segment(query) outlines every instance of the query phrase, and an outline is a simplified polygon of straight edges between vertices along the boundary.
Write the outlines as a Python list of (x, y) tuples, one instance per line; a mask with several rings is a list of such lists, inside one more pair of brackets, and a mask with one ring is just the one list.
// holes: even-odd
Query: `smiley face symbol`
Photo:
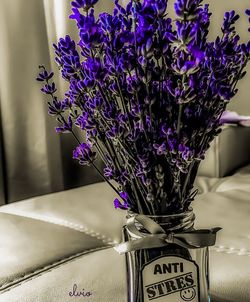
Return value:
[(191, 288), (183, 289), (180, 293), (180, 295), (184, 302), (185, 301), (191, 301), (195, 298), (196, 294), (196, 292), (194, 288), (192, 286)]

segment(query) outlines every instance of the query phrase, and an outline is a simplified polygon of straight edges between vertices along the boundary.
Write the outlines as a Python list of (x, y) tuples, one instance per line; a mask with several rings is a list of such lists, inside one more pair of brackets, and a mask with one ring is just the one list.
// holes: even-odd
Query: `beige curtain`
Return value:
[[(3, 145), (3, 141), (2, 130), (0, 126), (0, 206), (1, 204), (2, 206), (5, 202), (5, 194), (6, 190), (5, 185), (4, 173), (5, 169), (4, 162)], [(1, 126), (1, 109), (0, 111), (0, 124)]]
[[(0, 0), (0, 103), (1, 115), (0, 124), (2, 137), (0, 151), (0, 205), (5, 197), (5, 202), (11, 202), (33, 196), (61, 190), (99, 180), (92, 168), (83, 168), (71, 159), (72, 149), (75, 144), (69, 135), (58, 136), (53, 129), (55, 125), (53, 119), (47, 115), (47, 107), (43, 97), (39, 91), (39, 85), (35, 80), (38, 69), (38, 65), (43, 64), (56, 70), (52, 55), (52, 42), (56, 42), (58, 38), (67, 34), (77, 38), (77, 33), (74, 21), (67, 19), (70, 12), (70, 0), (12, 0)], [(112, 10), (112, 1), (101, 1), (98, 10)], [(63, 89), (63, 85), (59, 82), (59, 86)]]

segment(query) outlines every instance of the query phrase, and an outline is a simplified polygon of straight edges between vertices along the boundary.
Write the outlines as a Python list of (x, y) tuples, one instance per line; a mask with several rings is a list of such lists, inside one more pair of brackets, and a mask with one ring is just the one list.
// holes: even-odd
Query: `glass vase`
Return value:
[[(210, 302), (209, 291), (209, 251), (207, 247), (192, 249), (182, 247), (176, 244), (171, 243), (162, 247), (142, 249), (126, 253), (127, 281), (127, 302), (146, 302), (150, 301), (161, 302), (185, 302), (189, 301), (194, 302)], [(192, 230), (195, 217), (192, 210), (181, 214), (164, 216), (147, 216), (156, 222), (167, 232), (172, 233)], [(123, 235), (125, 241), (134, 239), (128, 231), (126, 225), (123, 230)], [(137, 229), (143, 228), (138, 223)], [(129, 212), (128, 216), (132, 215)]]

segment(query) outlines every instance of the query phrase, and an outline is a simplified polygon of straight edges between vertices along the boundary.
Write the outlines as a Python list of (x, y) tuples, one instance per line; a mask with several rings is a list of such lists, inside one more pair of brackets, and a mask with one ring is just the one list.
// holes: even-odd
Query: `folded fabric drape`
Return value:
[[(5, 153), (5, 162), (1, 159), (1, 164), (6, 166), (5, 181), (7, 190), (8, 202), (24, 199), (32, 196), (44, 194), (100, 180), (92, 168), (82, 168), (71, 159), (72, 150), (76, 144), (68, 135), (59, 136), (53, 130), (54, 120), (47, 116), (47, 108), (44, 97), (39, 90), (40, 86), (35, 80), (39, 65), (43, 64), (52, 69), (57, 69), (53, 62), (52, 51), (52, 43), (56, 42), (59, 37), (69, 34), (76, 38), (77, 30), (73, 20), (67, 20), (70, 13), (70, 1), (60, 0), (46, 0), (42, 1), (24, 0), (12, 1), (0, 0), (0, 37), (1, 41), (0, 52), (0, 104), (2, 115), (2, 121), (0, 125), (3, 136), (3, 141)], [(0, 169), (0, 203), (3, 202), (3, 176)], [(112, 6), (112, 1), (107, 5), (106, 0), (99, 10), (109, 10)], [(59, 80), (60, 91), (64, 88)]]
[(4, 178), (5, 173), (4, 160), (3, 139), (2, 141), (1, 121), (1, 109), (0, 112), (0, 205), (4, 205), (7, 198), (6, 197), (6, 190)]
[(11, 3), (7, 0), (3, 0), (0, 4), (0, 35), (1, 39), (0, 56), (1, 73), (0, 78), (0, 103), (2, 115), (2, 129), (5, 154), (6, 179), (8, 202), (23, 199), (33, 195), (38, 195), (61, 189), (62, 185), (61, 174), (55, 176), (53, 172), (54, 169), (61, 166), (61, 161), (59, 156), (52, 159), (52, 154), (59, 153), (59, 138), (51, 131), (47, 129), (50, 122), (46, 114), (46, 108), (38, 87), (35, 81), (37, 66), (42, 62), (49, 64), (48, 44), (44, 11), (44, 7), (42, 1), (22, 0)]

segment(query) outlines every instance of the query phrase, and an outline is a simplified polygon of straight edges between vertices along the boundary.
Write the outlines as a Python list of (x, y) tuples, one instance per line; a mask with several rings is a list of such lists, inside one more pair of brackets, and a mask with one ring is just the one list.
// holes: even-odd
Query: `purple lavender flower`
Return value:
[(115, 178), (114, 177), (115, 175), (114, 168), (107, 166), (104, 168), (104, 176), (108, 178), (109, 179)]
[(126, 201), (122, 204), (118, 198), (115, 198), (114, 203), (114, 205), (115, 209), (119, 209), (126, 210), (129, 208), (128, 202), (126, 202)]
[(185, 20), (192, 20), (201, 12), (201, 8), (200, 6), (203, 0), (176, 0), (174, 6), (176, 15), (181, 18)]
[(236, 14), (234, 10), (225, 13), (224, 18), (224, 19), (222, 27), (222, 32), (225, 34), (229, 34), (235, 30), (235, 29), (234, 25), (236, 21), (240, 18), (240, 16)]
[(53, 45), (55, 52), (56, 55), (59, 56), (65, 55), (68, 56), (70, 54), (74, 54), (76, 49), (75, 48), (75, 42), (71, 39), (69, 35), (66, 35), (65, 38), (60, 38), (58, 42), (58, 45), (54, 44)]
[(114, 201), (114, 205), (116, 209), (120, 209), (127, 210), (129, 207), (128, 198), (128, 194), (125, 192), (120, 192), (120, 194), (119, 194), (123, 201), (123, 205), (117, 197)]
[(72, 9), (73, 13), (70, 17), (71, 19), (75, 19), (77, 21), (77, 25), (79, 29), (79, 32), (80, 40), (79, 44), (84, 50), (85, 46), (88, 50), (92, 47), (96, 46), (101, 43), (102, 39), (102, 33), (99, 24), (97, 24), (94, 14), (94, 10), (91, 10), (89, 14), (87, 16), (81, 15), (78, 9), (74, 8)]
[(69, 81), (73, 78), (78, 80), (78, 71), (81, 67), (79, 54), (77, 52), (75, 43), (67, 34), (65, 38), (60, 38), (58, 44), (53, 44), (53, 45), (55, 52), (56, 57), (55, 60), (61, 69), (61, 73), (63, 78), (68, 81)]
[(192, 150), (188, 147), (183, 144), (179, 144), (178, 149), (179, 154), (180, 154), (183, 159), (183, 160), (188, 161), (192, 160), (194, 156), (194, 151)]
[[(250, 21), (250, 9), (248, 9), (245, 11), (246, 13), (249, 17), (249, 23)], [(250, 33), (250, 28), (248, 30)]]
[[(50, 115), (54, 115), (59, 123), (56, 132), (70, 132), (79, 141), (75, 132), (75, 126), (84, 132), (84, 143), (79, 145), (73, 153), (73, 157), (79, 160), (80, 164), (94, 165), (96, 154), (92, 149), (93, 145), (104, 162), (103, 176), (114, 189), (109, 180), (114, 180), (117, 185), (115, 190), (123, 201), (115, 200), (115, 207), (148, 214), (169, 214), (187, 209), (193, 197), (193, 183), (200, 162), (214, 137), (220, 133), (220, 118), (230, 100), (236, 95), (238, 82), (246, 75), (245, 68), (250, 59), (250, 43), (241, 43), (234, 27), (239, 17), (234, 11), (226, 12), (221, 27), (221, 34), (213, 41), (208, 40), (211, 13), (208, 4), (203, 5), (203, 0), (175, 0), (174, 7), (176, 16), (173, 20), (167, 16), (167, 0), (146, 0), (138, 1), (130, 0), (125, 8), (116, 0), (113, 14), (101, 13), (99, 19), (92, 8), (98, 0), (73, 0), (71, 19), (75, 19), (79, 32), (79, 41), (77, 45), (68, 35), (60, 39), (54, 46), (56, 57), (63, 79), (68, 82), (68, 88), (61, 101), (56, 96), (56, 87), (52, 79), (54, 73), (48, 72), (42, 65), (37, 80), (44, 83), (41, 91), (52, 98), (48, 103)], [(245, 12), (250, 18), (250, 8)]]
[(57, 100), (56, 96), (52, 101), (53, 102), (48, 102), (48, 113), (51, 115), (55, 115), (55, 116), (60, 114), (64, 112), (64, 107), (65, 109), (63, 102)]
[(40, 66), (40, 68), (43, 68), (43, 71), (39, 73), (37, 78), (35, 79), (38, 81), (42, 81), (40, 82), (47, 81), (48, 81), (53, 77), (54, 73), (52, 72), (48, 73), (44, 68), (44, 66)]
[(159, 145), (160, 144), (155, 144), (153, 145), (156, 150), (158, 156), (159, 155), (166, 154), (167, 152), (167, 147), (164, 141), (163, 143)]
[(73, 125), (71, 116), (69, 116), (67, 122), (64, 118), (60, 117), (59, 116), (58, 120), (61, 124), (61, 126), (60, 127), (56, 127), (55, 129), (57, 133), (71, 133), (72, 131), (72, 127)]
[(75, 1), (71, 2), (72, 6), (76, 8), (83, 8), (84, 10), (88, 10), (89, 8), (94, 6), (99, 0), (73, 0)]
[(55, 93), (57, 90), (54, 82), (51, 84), (46, 84), (42, 87), (41, 91), (45, 94), (51, 95)]
[(88, 114), (89, 113), (85, 112), (84, 113), (77, 117), (76, 122), (75, 120), (75, 125), (79, 127), (80, 128), (82, 129), (80, 130), (85, 130), (88, 124)]
[(91, 147), (87, 144), (83, 143), (77, 147), (73, 152), (73, 159), (77, 159), (81, 165), (90, 165), (96, 158), (96, 153), (92, 151)]

